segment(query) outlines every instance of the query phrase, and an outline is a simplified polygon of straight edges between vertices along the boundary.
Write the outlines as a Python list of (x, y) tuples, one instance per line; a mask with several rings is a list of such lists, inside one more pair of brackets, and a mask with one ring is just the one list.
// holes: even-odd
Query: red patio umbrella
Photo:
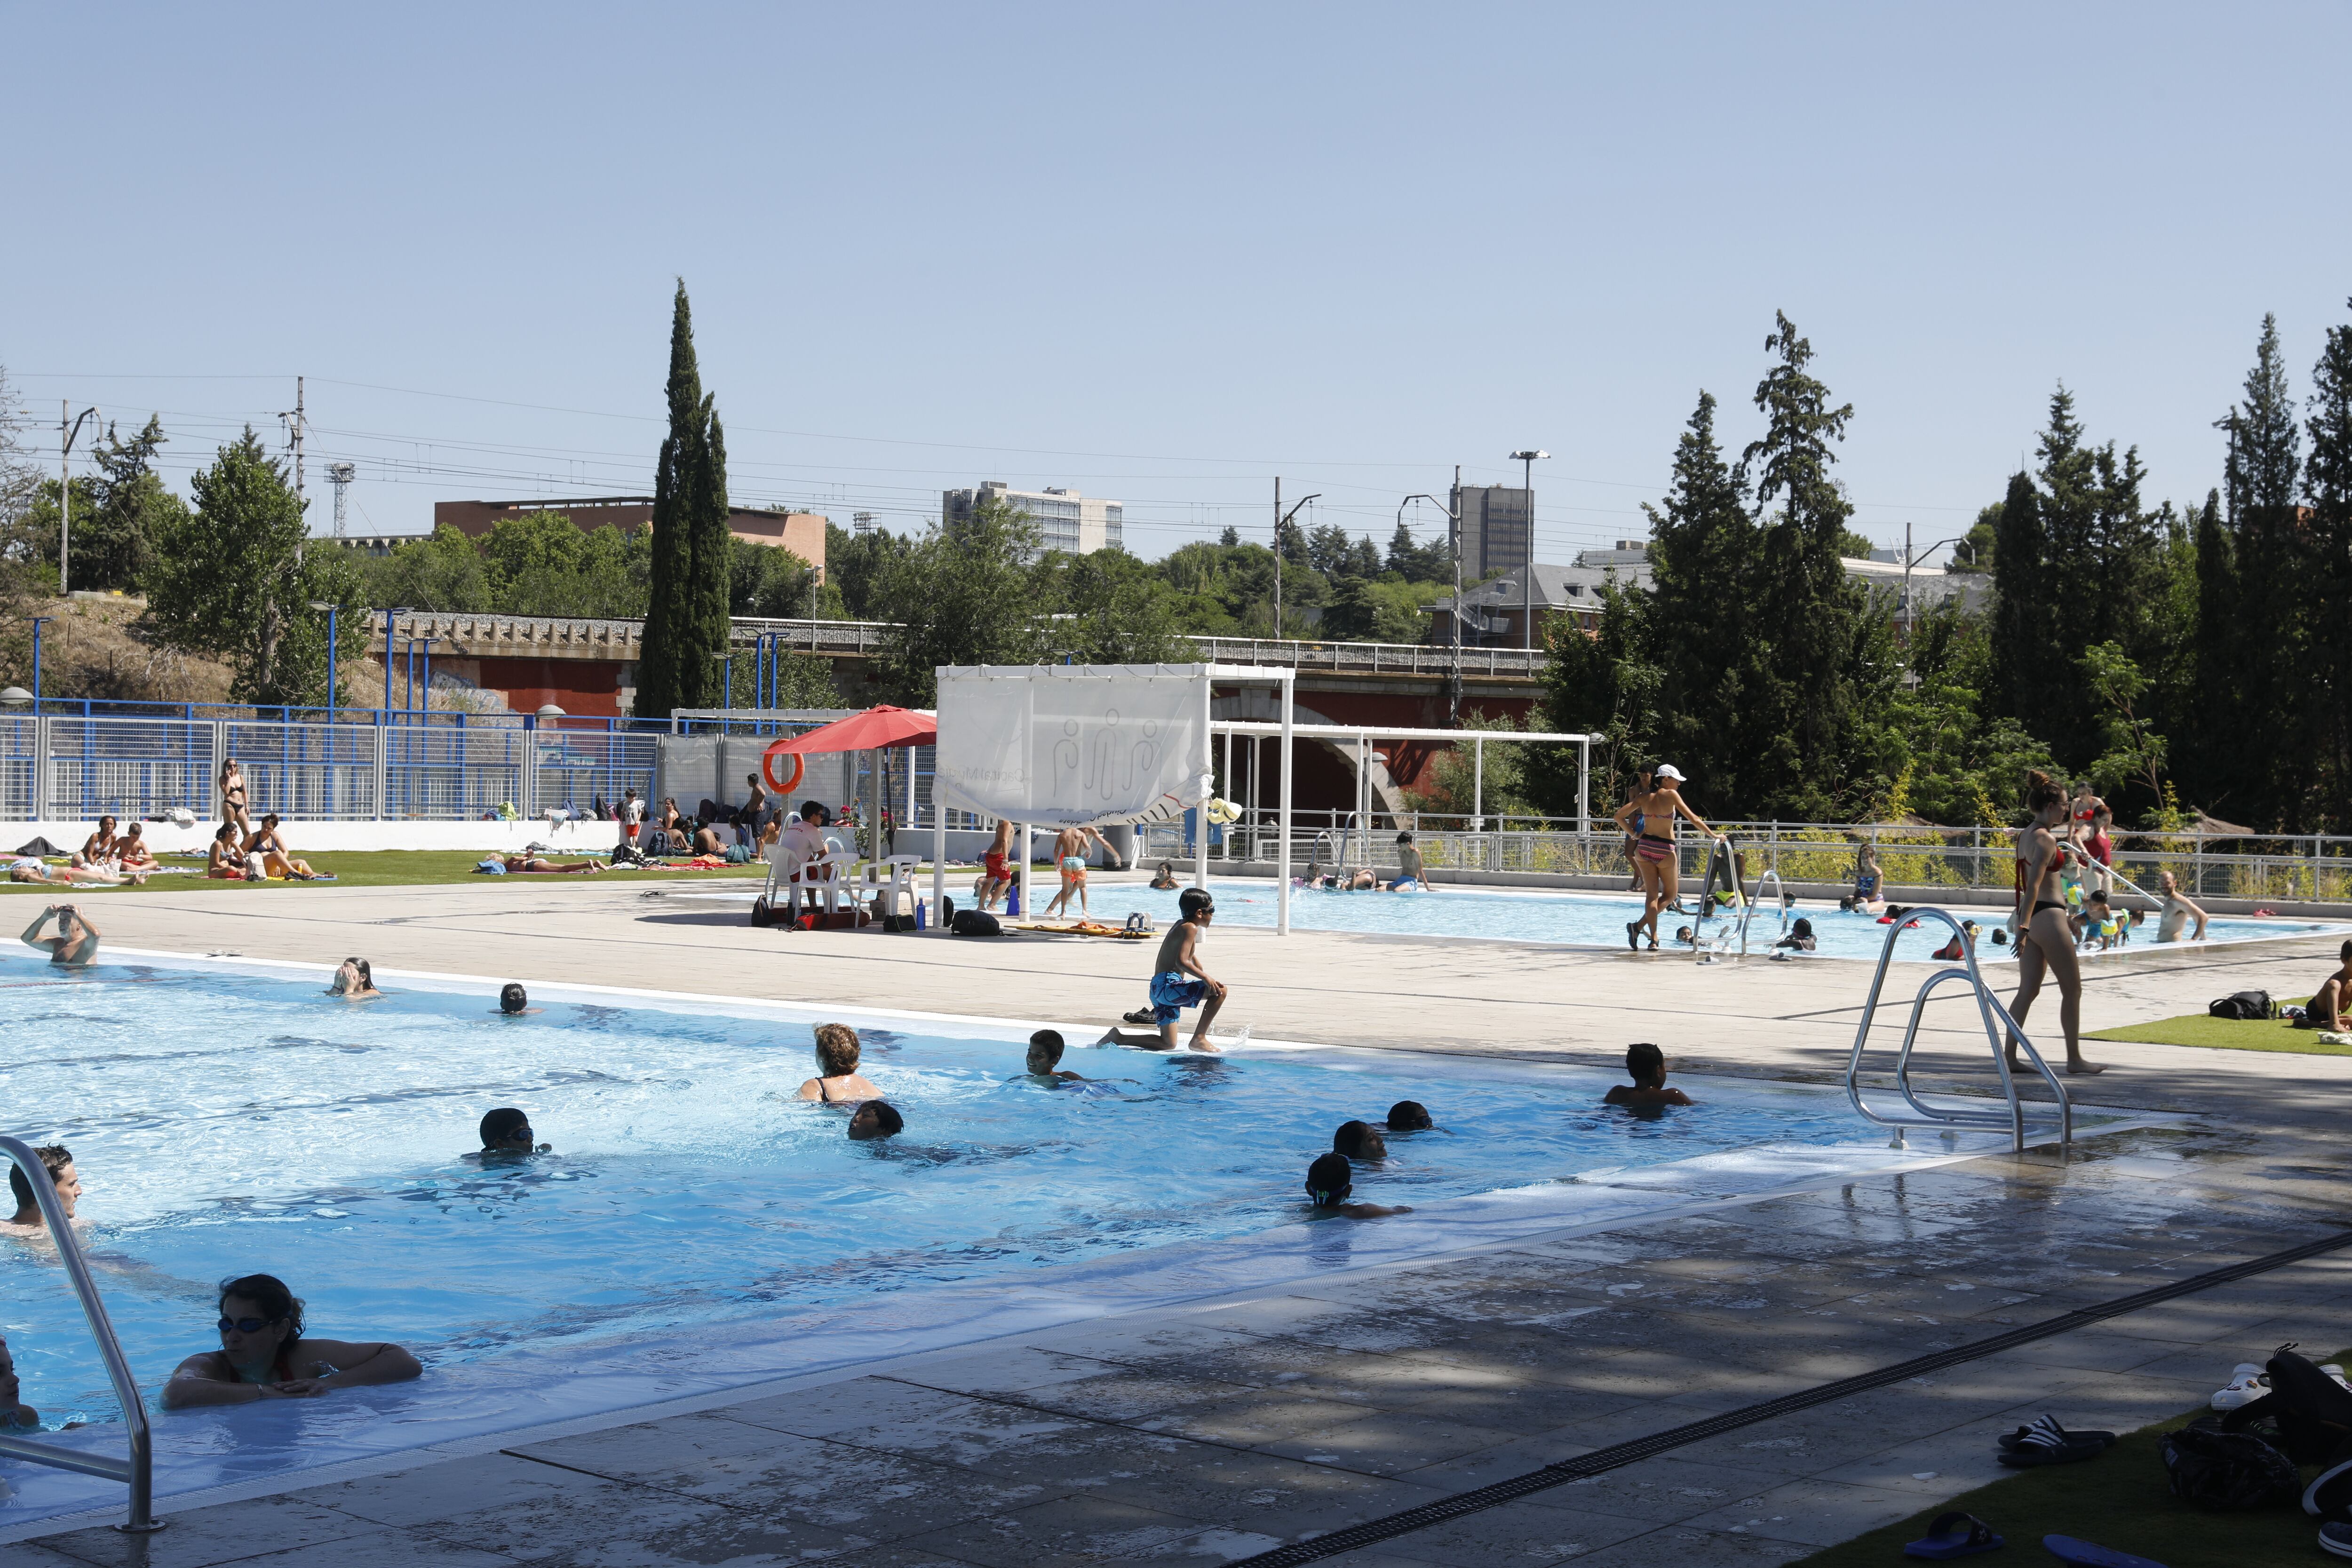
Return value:
[(795, 760), (790, 779), (779, 780), (772, 763), (779, 757), (887, 749), (935, 743), (937, 735), (937, 714), (889, 705), (880, 705), (793, 737), (778, 741), (767, 748), (762, 756), (762, 772), (772, 789), (788, 794), (799, 782), (802, 765)]

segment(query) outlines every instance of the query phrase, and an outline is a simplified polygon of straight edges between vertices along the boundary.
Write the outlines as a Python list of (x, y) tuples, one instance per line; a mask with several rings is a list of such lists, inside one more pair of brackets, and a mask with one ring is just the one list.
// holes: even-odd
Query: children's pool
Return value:
[[(1456, 890), (1399, 894), (1293, 889), (1292, 923), (1296, 929), (1479, 939), (1622, 948), (1626, 924), (1643, 913), (1639, 897), (1520, 891)], [(1890, 929), (1877, 919), (1812, 902), (1790, 912), (1811, 921), (1818, 945), (1811, 957), (1877, 960)], [(1220, 925), (1272, 926), (1276, 921), (1276, 889), (1265, 879), (1211, 879)], [(1142, 883), (1103, 883), (1088, 889), (1094, 917), (1118, 924), (1130, 910), (1149, 913), (1163, 925), (1176, 918), (1178, 891), (1155, 892)], [(2217, 919), (2209, 923), (2208, 942), (2225, 942), (2351, 931), (2352, 925), (2296, 919)], [(1938, 922), (1906, 931), (1897, 946), (1897, 959), (1926, 961), (1951, 934)], [(1987, 939), (1979, 943), (1979, 960), (1992, 963), (2011, 956), (1989, 942), (1990, 932), (2009, 921), (2007, 909), (1954, 908), (1955, 915), (1978, 921)], [(1758, 909), (1748, 931), (1750, 955), (1761, 955), (1782, 932), (1778, 907)], [(1661, 952), (1672, 945), (1676, 927), (1693, 923), (1690, 915), (1660, 916)], [(1057, 884), (1049, 872), (1038, 872), (1034, 889), (1041, 910)], [(2122, 952), (2156, 945), (2152, 924)], [(1731, 923), (1720, 919), (1707, 921), (1708, 940), (1731, 928)], [(950, 892), (961, 906), (970, 879), (962, 879)], [(1684, 897), (1696, 908), (1696, 884), (1692, 879)]]
[[(907, 1132), (883, 1145), (846, 1142), (843, 1110), (798, 1101), (818, 1012), (548, 990), (535, 1016), (500, 1018), (486, 988), (393, 979), (386, 1000), (352, 1005), (322, 995), (323, 972), (114, 963), (74, 977), (16, 960), (0, 965), (0, 1100), (17, 1136), (70, 1146), (84, 1185), (81, 1214), (113, 1321), (149, 1398), (181, 1357), (214, 1346), (215, 1282), (249, 1270), (278, 1274), (307, 1301), (313, 1332), (406, 1342), (429, 1366), (421, 1383), (310, 1401), (158, 1417), (161, 1492), (634, 1405), (1094, 1315), (1631, 1214), (1688, 1198), (1906, 1163), (1835, 1096), (1802, 1086), (1708, 1084), (1700, 1107), (1642, 1118), (1596, 1105), (1608, 1074), (1445, 1058), (1255, 1048), (1228, 1058), (1074, 1048), (1064, 1062), (1095, 1081), (1054, 1089), (1019, 1076), (1025, 1026), (865, 1022), (866, 1073), (907, 1115)], [(0, 1321), (32, 1403), (52, 1421), (117, 1415), (53, 1251), (0, 1240)], [(1358, 1195), (1416, 1207), (1402, 1220), (1302, 1223), (1302, 1175), (1342, 1120), (1378, 1120), (1400, 1098), (1428, 1103), (1440, 1130), (1396, 1138), (1386, 1162), (1359, 1168)], [(0, 1506), (0, 1527), (120, 1499), (104, 1482), (0, 1461), (17, 1495)], [(520, 1105), (553, 1153), (486, 1165), (473, 1153), (483, 1110)], [(106, 1447), (103, 1427), (68, 1439)]]

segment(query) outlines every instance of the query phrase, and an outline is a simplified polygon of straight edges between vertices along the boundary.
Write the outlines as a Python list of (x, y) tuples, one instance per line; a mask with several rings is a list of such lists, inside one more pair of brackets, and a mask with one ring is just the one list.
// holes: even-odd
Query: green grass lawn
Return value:
[[(270, 881), (268, 887), (385, 886), (467, 882), (547, 883), (626, 881), (677, 885), (763, 877), (766, 867), (758, 863), (710, 871), (620, 870), (596, 873), (593, 877), (532, 874), (494, 879), (473, 870), (490, 852), (447, 851), (304, 852), (301, 858), (320, 872), (334, 875), (336, 882), (311, 884)], [(6, 891), (50, 898), (135, 896), (143, 891), (184, 891), (205, 889), (234, 893), (251, 890), (247, 883), (184, 875), (152, 877), (143, 889), (132, 885), (73, 887), (0, 883)], [(559, 851), (547, 857), (562, 864), (587, 857)], [(163, 865), (201, 867), (201, 862), (166, 857)]]
[[(2352, 1047), (2321, 1043), (2315, 1031), (2297, 1029), (2284, 1020), (2233, 1020), (2196, 1014), (2088, 1033), (2086, 1038), (2200, 1047), (2310, 1054), (2352, 1056)], [(2293, 1005), (2304, 1005), (2309, 998), (2291, 999)]]
[[(2007, 1540), (2006, 1549), (1965, 1561), (1999, 1563), (2016, 1555), (2023, 1562), (2052, 1562), (2039, 1543), (2045, 1534), (2063, 1534), (2147, 1557), (2169, 1568), (2231, 1568), (2328, 1560), (2316, 1545), (2319, 1522), (2293, 1506), (2256, 1512), (2218, 1513), (2200, 1510), (2170, 1497), (2158, 1447), (2159, 1436), (2210, 1411), (2199, 1409), (2125, 1435), (2106, 1452), (2091, 1460), (2018, 1472), (1891, 1525), (1801, 1559), (1794, 1568), (1878, 1568), (1908, 1561), (1900, 1551), (1906, 1542), (1922, 1538), (1933, 1519), (1949, 1510), (1973, 1514)], [(2307, 1467), (2302, 1474), (2306, 1484), (2322, 1467)], [(2349, 1352), (2323, 1359), (2341, 1362)]]

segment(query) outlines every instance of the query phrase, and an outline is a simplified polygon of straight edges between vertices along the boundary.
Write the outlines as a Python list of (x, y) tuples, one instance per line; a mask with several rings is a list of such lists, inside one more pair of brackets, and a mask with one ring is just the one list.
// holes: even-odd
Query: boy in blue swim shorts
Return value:
[(1197, 1005), (1202, 1007), (1189, 1049), (1213, 1052), (1219, 1048), (1208, 1040), (1208, 1029), (1226, 996), (1226, 987), (1206, 973), (1199, 960), (1199, 942), (1215, 914), (1213, 898), (1204, 889), (1185, 889), (1179, 900), (1180, 919), (1164, 933), (1148, 990), (1157, 1035), (1129, 1035), (1113, 1026), (1097, 1044), (1169, 1050), (1178, 1049), (1178, 1025), (1183, 1009)]

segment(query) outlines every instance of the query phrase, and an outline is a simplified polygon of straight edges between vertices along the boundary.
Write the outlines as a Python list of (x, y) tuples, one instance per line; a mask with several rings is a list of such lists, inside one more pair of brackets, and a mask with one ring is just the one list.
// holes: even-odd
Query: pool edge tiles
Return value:
[[(1685, 1160), (1426, 1202), (1416, 1214), (1371, 1223), (1291, 1221), (1234, 1237), (1181, 1240), (1106, 1259), (1034, 1269), (1014, 1277), (808, 1306), (767, 1318), (698, 1323), (681, 1333), (642, 1332), (439, 1367), (424, 1383), (349, 1392), (329, 1400), (174, 1414), (158, 1418), (158, 1493), (182, 1505), (227, 1488), (264, 1492), (302, 1487), (344, 1467), (393, 1470), (453, 1452), (511, 1445), (520, 1433), (626, 1425), (681, 1401), (716, 1408), (767, 1385), (847, 1375), (898, 1361), (1099, 1318), (1157, 1312), (1354, 1271), (1400, 1268), (1547, 1237), (1614, 1227), (1969, 1159), (2006, 1147), (1999, 1134), (1969, 1135), (1942, 1148), (1894, 1151), (1870, 1141), (1806, 1144), (1766, 1140)], [(0, 1541), (47, 1532), (68, 1514), (118, 1505), (121, 1491), (106, 1483), (10, 1465), (18, 1497), (0, 1509)], [(1719, 1079), (1727, 1092), (1808, 1101), (1839, 1091), (1812, 1085)], [(2083, 1135), (2180, 1121), (2179, 1116), (2084, 1110)], [(1479, 1059), (1475, 1070), (1507, 1079), (1590, 1076), (1592, 1069)], [(695, 998), (749, 1017), (806, 1013), (803, 1005)], [(119, 1451), (121, 1428), (105, 1426), (58, 1439), (72, 1446)], [(282, 974), (324, 967), (223, 958), (207, 964)], [(621, 988), (546, 985), (547, 995), (621, 994)], [(1349, 1060), (1381, 1054), (1358, 1047), (1297, 1047)], [(1015, 1030), (1002, 1020), (982, 1020), (991, 1034)], [(479, 979), (452, 976), (446, 983), (476, 989)], [(625, 993), (651, 1002), (666, 994)]]

